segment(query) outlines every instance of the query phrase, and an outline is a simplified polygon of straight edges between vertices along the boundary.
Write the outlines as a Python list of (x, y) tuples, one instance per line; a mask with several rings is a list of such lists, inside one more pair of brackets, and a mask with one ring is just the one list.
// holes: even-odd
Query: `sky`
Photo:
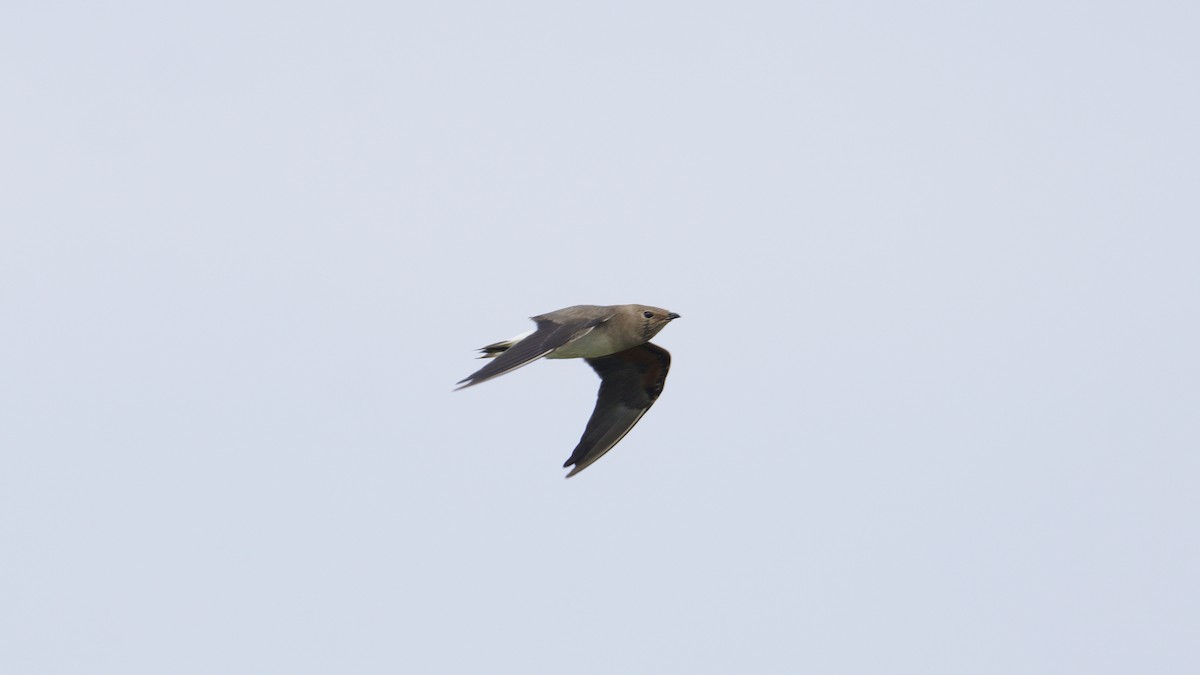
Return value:
[[(819, 673), (826, 674), (1195, 673), (1200, 622), (1200, 355), (1200, 71), (1196, 2), (811, 3), (130, 2), (8, 2), (0, 30), (0, 672), (16, 674), (501, 673)], [(451, 388), (479, 366), (474, 349), (533, 328), (527, 317), (578, 303), (659, 305), (682, 315), (654, 340), (674, 356), (664, 393), (638, 426), (600, 462), (567, 481), (561, 468), (589, 418), (599, 380), (583, 362), (546, 360), (463, 392)]]

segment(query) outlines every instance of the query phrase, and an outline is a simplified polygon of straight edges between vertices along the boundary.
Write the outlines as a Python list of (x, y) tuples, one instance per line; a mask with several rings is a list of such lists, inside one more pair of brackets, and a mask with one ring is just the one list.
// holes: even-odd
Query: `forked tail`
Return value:
[(506, 340), (490, 344), (478, 350), (482, 354), (477, 358), (494, 358), (512, 347), (526, 337), (527, 337), (535, 331), (529, 331), (522, 334)]

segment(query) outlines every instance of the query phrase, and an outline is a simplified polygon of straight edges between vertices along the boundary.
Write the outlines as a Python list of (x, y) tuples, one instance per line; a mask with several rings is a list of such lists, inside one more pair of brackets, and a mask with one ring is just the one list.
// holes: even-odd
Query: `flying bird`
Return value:
[(554, 359), (584, 358), (601, 379), (596, 405), (579, 442), (563, 467), (573, 466), (568, 478), (590, 466), (620, 441), (652, 406), (662, 391), (670, 364), (670, 352), (648, 341), (680, 315), (657, 307), (630, 304), (608, 306), (578, 305), (531, 317), (537, 326), (535, 330), (480, 348), (481, 358), (495, 359), (459, 383), (456, 390), (479, 384), (544, 357)]

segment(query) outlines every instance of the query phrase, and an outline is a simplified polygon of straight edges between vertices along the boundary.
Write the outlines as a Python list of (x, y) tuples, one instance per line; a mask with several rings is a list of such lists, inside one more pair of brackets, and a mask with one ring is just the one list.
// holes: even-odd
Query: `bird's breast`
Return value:
[(615, 339), (610, 328), (611, 324), (605, 323), (597, 327), (583, 336), (554, 350), (546, 357), (554, 359), (577, 358), (594, 358), (615, 353), (629, 348), (635, 344), (626, 345), (619, 340)]

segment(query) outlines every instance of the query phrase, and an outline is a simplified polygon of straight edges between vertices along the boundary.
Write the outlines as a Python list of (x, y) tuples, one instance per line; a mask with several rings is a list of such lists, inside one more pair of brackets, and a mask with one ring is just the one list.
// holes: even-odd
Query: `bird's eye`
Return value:
[(652, 318), (654, 316), (653, 312), (649, 311), (645, 311), (643, 314), (644, 317), (648, 319), (648, 318)]

